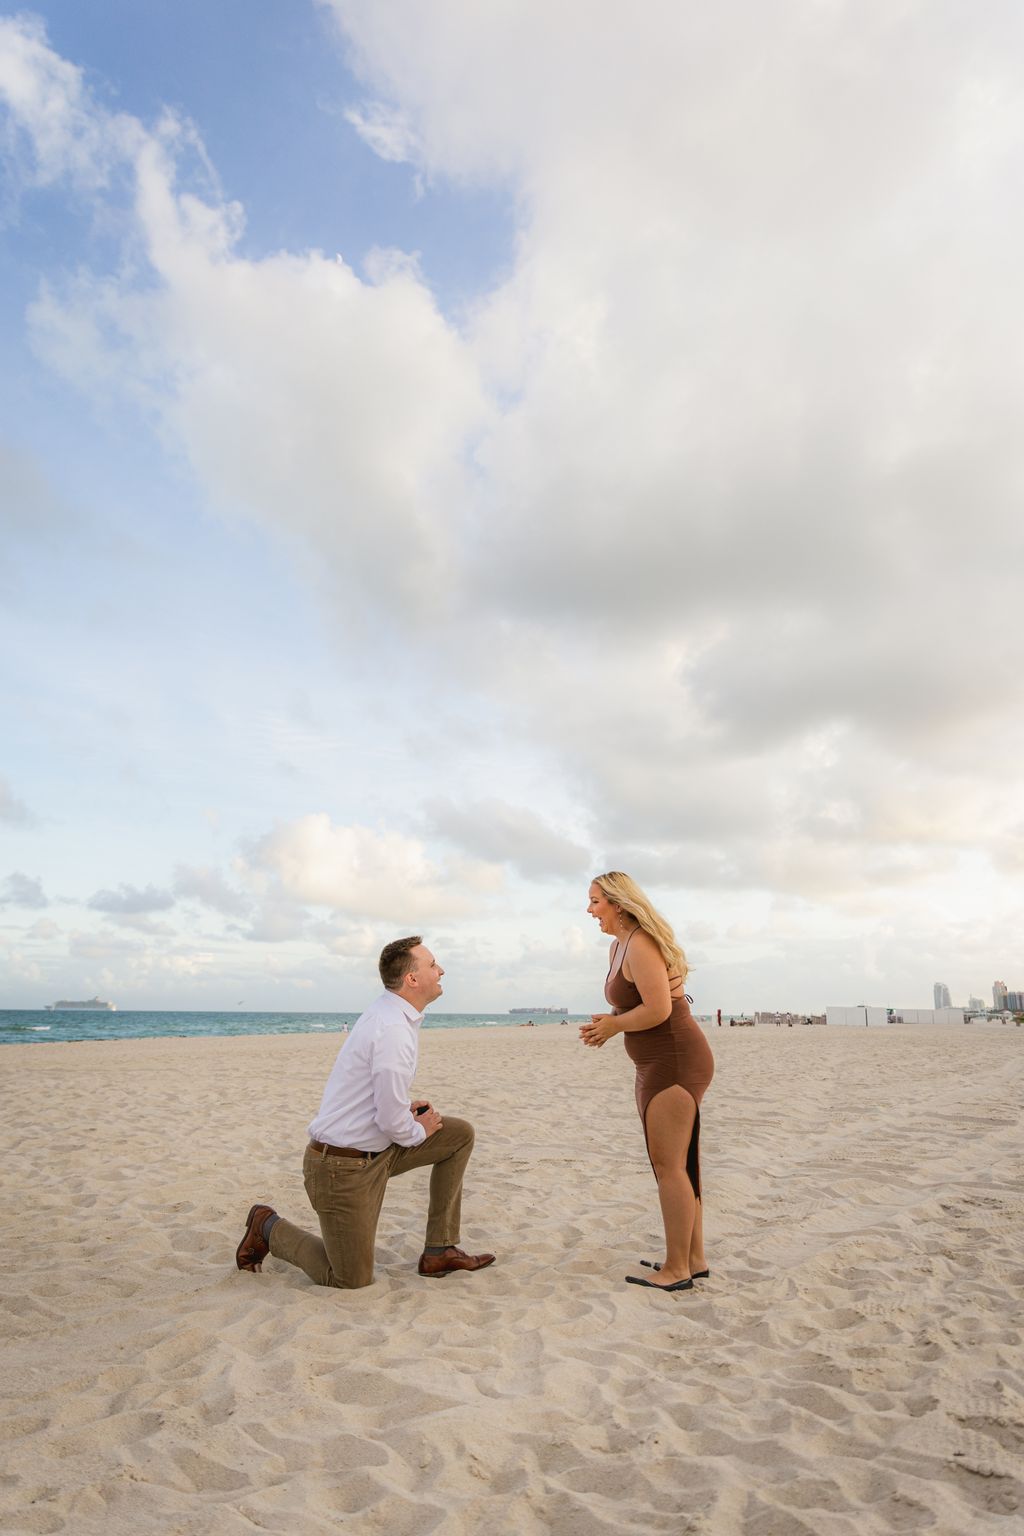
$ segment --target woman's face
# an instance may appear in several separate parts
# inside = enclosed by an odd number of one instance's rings
[[[596,883],[592,883],[589,890],[589,897],[587,909],[591,916],[598,921],[602,932],[614,935],[617,930],[620,914],[618,909]]]

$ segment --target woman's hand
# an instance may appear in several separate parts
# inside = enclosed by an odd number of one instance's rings
[[[580,1026],[580,1037],[585,1045],[599,1048],[611,1038],[619,1032],[618,1021],[614,1015],[606,1014],[596,1014],[591,1016],[591,1022]]]

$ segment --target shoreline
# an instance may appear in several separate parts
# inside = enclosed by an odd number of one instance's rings
[[[922,1023],[862,1026],[848,1025],[813,1025],[777,1026],[767,1023],[755,1025],[718,1025],[712,1020],[694,1017],[711,1042],[726,1036],[850,1036],[875,1038],[885,1036],[972,1038],[979,1035],[1024,1036],[1022,1027],[997,1021],[959,1025]],[[137,1035],[84,1036],[78,1039],[22,1039],[0,1040],[0,1060],[8,1050],[36,1050],[39,1046],[79,1048],[90,1046],[144,1045],[167,1041],[195,1042],[318,1039],[344,1038],[352,1024],[346,1022],[336,1027],[323,1026],[289,1029],[172,1032]],[[559,1024],[551,1021],[533,1024],[486,1021],[471,1025],[431,1024],[425,1021],[421,1028],[421,1036],[496,1034],[520,1035],[526,1029],[532,1034],[558,1036],[567,1031],[575,1041],[577,1027],[588,1015],[579,1014]],[[359,1015],[350,1015],[353,1024]]]

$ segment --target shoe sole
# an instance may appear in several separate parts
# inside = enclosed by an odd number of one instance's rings
[[[710,1269],[705,1269],[701,1271],[693,1272],[690,1278],[696,1280],[710,1278]],[[655,1271],[660,1271],[662,1265],[656,1262],[645,1260],[640,1261],[641,1266],[649,1268]]]
[[[639,1286],[665,1292],[683,1292],[694,1288],[693,1279],[689,1278],[663,1285],[639,1277],[627,1275],[624,1281]]]

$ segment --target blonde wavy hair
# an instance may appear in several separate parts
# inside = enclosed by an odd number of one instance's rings
[[[594,877],[593,881],[607,898],[635,919],[641,928],[655,940],[671,975],[677,967],[682,981],[688,975],[689,967],[684,953],[668,923],[653,906],[644,892],[631,877],[621,871],[612,871]]]

